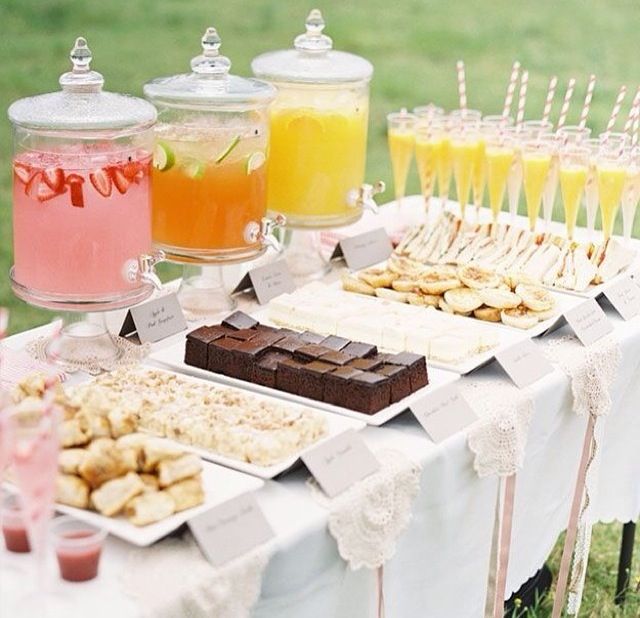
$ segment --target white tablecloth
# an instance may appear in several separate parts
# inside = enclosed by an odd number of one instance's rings
[[[362,433],[371,448],[394,448],[422,463],[421,490],[414,503],[413,520],[398,544],[396,556],[383,569],[387,615],[396,618],[426,616],[433,618],[482,617],[498,481],[494,478],[479,479],[473,470],[471,454],[461,433],[438,445],[432,444],[409,412],[380,428],[369,427]],[[375,575],[368,571],[350,571],[341,559],[326,526],[327,513],[314,501],[305,485],[306,471],[299,469],[269,483],[257,493],[258,500],[276,532],[278,549],[265,571],[261,597],[252,614],[257,618],[369,618],[375,614]],[[569,379],[558,369],[534,386],[535,408],[528,439],[524,465],[517,478],[512,548],[507,588],[507,597],[542,566],[567,521],[586,421],[572,413]],[[613,394],[614,407],[607,419],[595,511],[600,521],[636,519],[640,511],[640,452],[637,447],[640,429],[638,368],[640,364],[640,317],[626,323],[608,308],[623,355]],[[129,546],[110,537],[102,560],[100,578],[86,584],[64,584],[57,579],[52,563],[48,602],[49,616],[133,617],[141,615],[137,604],[121,592]],[[0,553],[0,616],[10,615],[8,609],[28,588],[28,556],[11,555]],[[495,363],[474,374],[474,379],[505,380],[505,373]],[[19,346],[34,333],[24,333],[9,340],[10,346]]]

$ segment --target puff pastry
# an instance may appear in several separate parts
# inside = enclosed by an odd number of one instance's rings
[[[106,482],[98,489],[92,492],[91,497],[91,501],[95,509],[103,515],[110,517],[114,516],[121,512],[130,500],[143,492],[145,487],[144,483],[136,473],[130,472],[123,477],[114,479]]]
[[[145,492],[152,492],[157,491],[160,489],[158,480],[156,476],[152,474],[145,473],[141,473],[139,476],[145,485]]]
[[[187,454],[175,460],[167,460],[161,461],[158,465],[158,478],[160,486],[164,488],[177,482],[196,475],[200,473],[202,469],[202,464],[199,456],[192,454]]]
[[[184,449],[168,440],[161,438],[154,438],[147,441],[143,446],[143,471],[148,472],[154,471],[162,461],[176,459],[184,455]]]
[[[133,411],[118,407],[110,410],[107,416],[111,429],[111,436],[115,438],[135,432],[138,428],[138,424],[136,415]]]
[[[87,483],[75,475],[65,474],[58,474],[56,481],[56,501],[62,504],[79,508],[85,509],[89,507],[89,487]]]
[[[164,491],[172,497],[175,503],[175,511],[178,512],[188,509],[203,503],[205,499],[205,497],[200,476],[184,480],[167,487]]]
[[[61,450],[58,456],[58,464],[60,472],[67,474],[78,474],[79,467],[87,455],[87,451],[85,449],[77,448],[71,448],[67,449]]]
[[[128,502],[125,509],[125,514],[130,522],[137,526],[144,526],[155,522],[160,521],[173,514],[175,510],[175,504],[174,500],[167,492],[161,491],[144,493]]]
[[[113,449],[109,451],[105,450],[87,451],[87,455],[79,466],[78,471],[81,477],[88,482],[90,486],[94,489],[99,487],[106,482],[121,476],[129,471],[129,469],[122,455],[119,451]]]
[[[84,419],[78,418],[62,421],[60,435],[61,445],[65,448],[84,445],[88,443],[92,436],[90,428]]]

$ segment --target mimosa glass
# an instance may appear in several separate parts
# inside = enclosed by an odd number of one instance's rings
[[[525,197],[530,230],[534,232],[538,221],[543,193],[550,167],[553,149],[549,142],[539,139],[534,139],[523,143],[522,154],[523,178]]]
[[[462,126],[453,131],[451,138],[452,151],[453,155],[453,167],[461,218],[465,218],[466,207],[469,201],[472,179],[479,146],[479,134],[475,128]]]
[[[422,124],[416,127],[415,134],[415,148],[416,160],[421,188],[421,192],[425,201],[425,207],[428,209],[430,201],[434,192],[437,170],[437,130],[431,125]]]
[[[594,235],[596,217],[599,205],[597,168],[596,163],[601,146],[600,142],[598,138],[590,138],[583,141],[583,146],[589,150],[589,165],[586,183],[584,193],[584,197],[586,212],[588,239],[591,241]]]
[[[514,157],[514,143],[511,137],[501,132],[496,132],[487,136],[485,141],[486,147],[487,182],[490,206],[492,213],[494,222],[497,222],[501,210],[507,183],[507,179],[511,168]]]
[[[394,182],[395,199],[400,204],[406,193],[406,185],[415,147],[415,126],[416,116],[405,109],[392,113],[387,115],[388,139]]]
[[[629,160],[628,154],[624,153],[619,155],[615,152],[610,152],[606,150],[601,150],[596,163],[597,170],[599,199],[603,233],[605,241],[609,239],[613,233],[616,218],[626,180],[627,168]]]
[[[564,209],[567,234],[568,239],[573,239],[578,213],[587,178],[589,159],[589,149],[572,146],[568,146],[560,151],[560,185]]]
[[[630,152],[629,161],[627,169],[625,186],[623,191],[622,200],[623,235],[626,243],[628,243],[633,233],[633,226],[638,204],[640,200],[640,149],[634,147]]]

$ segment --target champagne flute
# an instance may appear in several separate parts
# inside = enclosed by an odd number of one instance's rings
[[[622,200],[623,234],[625,243],[629,243],[632,235],[634,222],[638,204],[640,201],[640,150],[637,146],[630,149],[625,186],[623,191]]]
[[[586,182],[589,163],[589,149],[582,147],[571,145],[564,147],[560,152],[560,186],[565,215],[565,222],[568,240],[573,239],[579,208]]]
[[[523,180],[525,197],[530,230],[535,231],[539,215],[543,192],[551,164],[553,142],[543,139],[541,135],[537,138],[524,142],[522,149]]]
[[[581,145],[583,141],[587,140],[591,135],[591,128],[572,125],[566,125],[557,130],[557,132],[562,146],[568,146],[572,145],[577,146]]]
[[[444,115],[444,110],[432,104],[416,107],[413,111],[415,118],[415,153],[421,189],[427,211],[434,192],[437,169],[437,143],[434,137],[438,134]]]
[[[609,239],[613,233],[616,218],[626,180],[626,172],[629,160],[628,152],[609,148],[609,142],[603,143],[596,161],[599,200],[603,233],[605,242]]]
[[[399,207],[405,195],[408,175],[414,152],[415,136],[414,132],[416,117],[403,108],[400,112],[391,113],[387,115],[388,139],[394,182],[395,198]]]
[[[514,221],[517,215],[523,179],[522,148],[523,143],[528,139],[529,133],[520,126],[511,128],[510,131],[513,139],[514,149],[514,154],[511,167],[507,179],[507,189],[509,210],[512,222]]]
[[[497,223],[504,199],[508,176],[511,168],[514,156],[514,141],[512,137],[504,132],[502,129],[492,131],[488,132],[485,140],[486,146],[487,181],[490,206],[492,213],[494,223]]]
[[[589,150],[589,166],[584,193],[584,197],[586,212],[588,236],[589,242],[593,239],[595,228],[595,221],[599,206],[598,187],[598,180],[596,162],[601,145],[599,138],[591,138],[584,140],[582,144]]]
[[[453,158],[453,168],[456,185],[457,195],[460,208],[460,215],[463,220],[465,219],[466,207],[469,201],[473,172],[477,157],[477,153],[479,145],[479,136],[476,122],[461,123],[451,134],[451,143]]]

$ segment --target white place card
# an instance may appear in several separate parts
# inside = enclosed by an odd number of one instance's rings
[[[502,351],[496,353],[496,359],[516,386],[521,389],[534,383],[546,375],[553,372],[554,368],[532,340],[526,339]]]
[[[274,537],[274,532],[262,511],[253,493],[245,493],[191,519],[188,524],[201,550],[209,562],[214,566],[220,566],[234,559],[267,542]]]
[[[279,260],[272,263],[252,269],[245,275],[233,291],[233,294],[249,291],[253,289],[259,304],[266,304],[272,299],[282,294],[291,292],[295,290],[296,286],[285,260]]]
[[[122,327],[119,334],[123,337],[131,338],[136,336],[141,343],[154,343],[187,329],[187,324],[178,299],[176,293],[170,293],[159,297],[130,308],[127,313]]]
[[[613,331],[613,326],[600,306],[595,299],[589,299],[567,311],[564,315],[569,325],[584,346],[589,346]]]
[[[335,248],[331,258],[332,260],[338,258],[343,257],[349,270],[359,270],[384,261],[390,256],[393,249],[392,244],[384,228],[377,228],[368,232],[342,239]]]
[[[412,412],[433,442],[438,443],[466,428],[477,420],[476,414],[461,394],[455,384],[449,384],[427,395],[410,406]]]
[[[331,499],[379,469],[379,463],[376,457],[366,445],[362,437],[357,434],[352,428],[300,455],[302,460],[322,489]]]
[[[630,277],[624,276],[605,290],[604,294],[625,322],[640,314],[640,288],[634,280]]]

